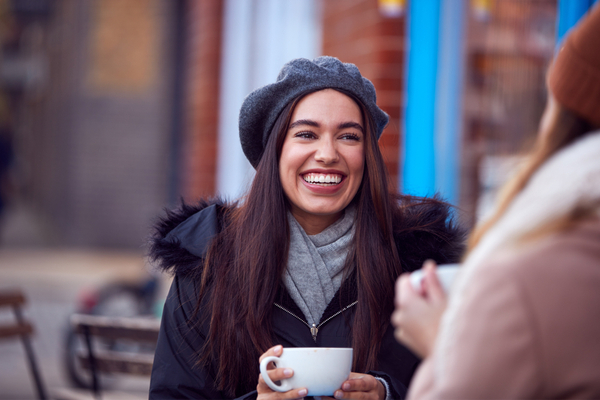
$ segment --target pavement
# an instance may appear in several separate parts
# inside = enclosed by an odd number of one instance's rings
[[[35,328],[32,344],[40,366],[42,378],[49,392],[70,387],[63,368],[62,355],[64,338],[69,316],[75,309],[78,295],[84,290],[115,281],[135,281],[143,278],[150,272],[141,252],[132,251],[112,251],[68,249],[31,248],[0,248],[0,290],[15,288],[21,289],[26,295],[28,302],[23,310],[25,317],[33,323]],[[27,365],[23,347],[19,339],[2,339],[0,343],[0,400],[35,399],[36,395]],[[115,389],[124,393],[137,394],[147,398],[149,379],[124,377],[115,383]],[[5,323],[13,318],[12,313],[2,311],[0,315],[0,324]],[[161,296],[165,293],[169,283],[167,278],[161,280]]]

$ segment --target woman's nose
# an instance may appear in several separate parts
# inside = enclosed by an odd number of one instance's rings
[[[335,145],[332,141],[328,140],[324,140],[319,143],[315,156],[316,161],[322,162],[325,164],[331,164],[339,161],[339,154]]]

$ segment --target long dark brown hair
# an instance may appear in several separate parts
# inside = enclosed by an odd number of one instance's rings
[[[250,189],[244,200],[228,208],[228,214],[223,218],[226,223],[221,232],[214,240],[208,251],[201,279],[199,303],[210,327],[199,361],[203,365],[213,364],[217,387],[230,396],[256,388],[259,356],[275,344],[271,319],[273,305],[286,266],[289,244],[289,228],[287,222],[288,203],[281,184],[279,173],[279,159],[293,111],[300,100],[309,93],[305,93],[288,104],[277,119],[267,143]],[[354,268],[357,284],[358,302],[352,324],[352,346],[354,350],[353,371],[364,372],[375,368],[380,343],[388,324],[393,307],[394,281],[402,271],[393,236],[393,217],[398,208],[395,195],[389,191],[388,174],[378,146],[375,126],[364,105],[352,95],[341,91],[352,98],[361,110],[365,127],[365,167],[362,182],[353,201],[356,205],[355,234],[347,262],[348,266]]]

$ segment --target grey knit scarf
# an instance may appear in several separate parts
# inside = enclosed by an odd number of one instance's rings
[[[351,206],[346,208],[344,216],[320,233],[315,235],[308,235],[293,216],[288,211],[288,220],[290,228],[290,244],[287,268],[283,277],[284,285],[297,305],[303,312],[309,324],[318,324],[324,311],[341,285],[343,276],[343,269],[355,231],[354,224],[355,209]]]

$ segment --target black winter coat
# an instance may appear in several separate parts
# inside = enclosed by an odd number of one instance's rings
[[[150,247],[150,255],[164,269],[173,271],[175,276],[165,304],[150,385],[150,399],[220,399],[229,397],[215,387],[213,368],[202,368],[195,364],[208,330],[208,325],[200,326],[192,322],[198,300],[196,271],[202,267],[202,259],[212,239],[219,231],[222,223],[223,205],[219,203],[211,204],[204,202],[195,207],[184,205],[177,211],[167,213],[166,217],[157,224],[156,231]],[[274,335],[277,343],[287,347],[351,347],[351,323],[357,301],[356,281],[352,275],[344,282],[324,313],[317,331],[309,329],[302,312],[281,284],[272,314]],[[446,206],[438,205],[422,205],[429,208],[416,219],[410,220],[410,214],[407,223],[427,227],[421,231],[404,232],[401,228],[395,230],[395,238],[404,271],[419,269],[425,259],[432,259],[439,263],[456,262],[462,251],[463,233],[451,224]],[[378,371],[369,371],[370,374],[385,379],[388,384],[392,398],[404,398],[410,380],[419,362],[417,357],[394,339],[391,325],[384,335],[378,360]],[[242,391],[236,394],[242,398],[256,398],[256,391]]]

